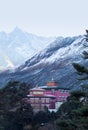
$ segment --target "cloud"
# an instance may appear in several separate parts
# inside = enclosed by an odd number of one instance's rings
[[[14,65],[9,58],[10,57],[8,57],[5,55],[4,54],[4,58],[7,63],[8,63],[8,67],[13,68],[14,68]]]
[[[7,64],[7,67],[12,68],[14,68],[14,65],[8,56],[0,49],[0,52],[4,60]]]

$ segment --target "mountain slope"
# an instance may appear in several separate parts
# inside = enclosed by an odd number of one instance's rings
[[[2,69],[9,68],[9,67],[13,68],[20,65],[39,51],[44,48],[51,42],[56,38],[48,37],[49,38],[34,35],[26,32],[24,32],[20,29],[16,27],[11,33],[0,32],[0,70]]]
[[[16,69],[15,72],[12,73],[12,72],[0,74],[0,82],[2,86],[4,81],[4,84],[10,80],[15,80],[24,81],[29,83],[33,85],[34,86],[37,84],[41,86],[41,85],[45,85],[52,77],[59,82],[59,86],[62,87],[67,87],[72,89],[79,88],[82,84],[83,82],[76,80],[76,74],[74,69],[72,65],[73,62],[78,62],[83,63],[87,65],[87,62],[83,60],[82,56],[81,55],[83,51],[84,49],[85,51],[85,47],[83,46],[84,42],[81,42],[83,38],[83,36],[78,36],[76,37],[58,38],[44,49],[35,55],[27,61],[21,66]]]

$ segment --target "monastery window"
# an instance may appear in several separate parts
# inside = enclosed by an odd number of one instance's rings
[[[60,92],[61,92],[61,89],[57,90]]]
[[[40,105],[39,104],[35,104],[34,108],[37,109],[39,109]]]
[[[50,102],[49,98],[46,98],[46,103],[49,103]]]
[[[65,96],[63,96],[62,98],[63,102],[65,100]]]
[[[67,92],[65,91],[67,90],[63,90],[63,93]]]
[[[64,89],[63,92],[64,93],[67,91]]]
[[[45,98],[42,98],[41,101],[43,103],[45,103]]]
[[[63,91],[65,90],[60,90],[61,93],[65,92]]]
[[[64,93],[64,90],[61,90],[61,93]]]
[[[31,95],[34,93],[30,92],[30,96]]]
[[[39,98],[35,98],[35,103],[39,103]]]
[[[41,104],[41,108],[44,109],[45,104]]]
[[[52,94],[56,93],[55,92],[54,88],[53,90],[52,88]]]
[[[66,91],[69,93],[69,90]]]
[[[70,90],[65,90],[65,93],[68,93],[69,91]]]
[[[61,93],[63,93],[63,90],[61,89],[57,90]]]
[[[59,95],[58,100],[61,101],[62,96],[60,96]]]
[[[34,109],[35,105],[35,104],[31,104],[31,105]]]
[[[34,98],[30,98],[30,102],[33,103],[34,103]]]

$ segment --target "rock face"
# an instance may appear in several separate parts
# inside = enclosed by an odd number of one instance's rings
[[[61,87],[74,89],[78,89],[83,82],[79,81],[76,79],[77,75],[76,76],[75,70],[72,65],[73,62],[76,62],[87,65],[87,64],[86,60],[83,60],[82,55],[81,55],[84,49],[85,51],[85,47],[83,46],[84,42],[82,41],[83,37],[84,36],[79,36],[75,37],[69,37],[65,38],[61,37],[55,39],[55,41],[54,41],[44,49],[25,62],[24,64],[19,67],[13,72],[9,71],[10,72],[4,72],[0,74],[0,83],[2,87],[6,82],[7,82],[10,80],[18,80],[30,83],[31,84],[34,86],[37,84],[40,86],[41,85],[45,85],[52,77],[59,82],[59,86]]]

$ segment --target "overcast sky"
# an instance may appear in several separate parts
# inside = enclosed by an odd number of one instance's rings
[[[88,28],[88,0],[0,0],[0,32],[3,31],[10,32],[17,26],[23,30],[29,32],[29,33],[33,33],[38,35],[49,36],[71,36],[75,35],[84,34],[85,33],[85,29]]]

